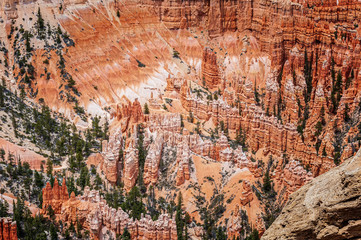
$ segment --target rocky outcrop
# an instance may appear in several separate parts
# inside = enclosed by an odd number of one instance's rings
[[[121,209],[115,209],[108,206],[98,191],[92,190],[86,187],[82,196],[76,197],[72,194],[71,198],[67,201],[63,203],[60,218],[63,222],[67,223],[74,222],[78,220],[84,227],[90,231],[93,238],[98,239],[101,235],[101,229],[106,228],[114,233],[112,234],[122,234],[125,228],[127,228],[131,235],[132,239],[163,239],[168,240],[177,239],[176,227],[175,220],[169,217],[168,214],[161,214],[158,219],[159,220],[153,221],[148,215],[142,216],[140,220],[133,219],[125,212]]]
[[[45,215],[46,215],[49,207],[50,205],[54,211],[55,214],[60,214],[61,212],[61,208],[63,203],[69,199],[69,196],[68,191],[66,185],[65,179],[64,179],[62,184],[60,187],[57,178],[55,178],[53,189],[48,181],[46,187],[42,190],[43,200],[41,213]]]
[[[12,0],[7,0],[0,3],[2,5],[4,13],[8,20],[15,19],[19,16],[18,15],[16,7],[16,1]]]
[[[268,240],[277,239],[277,240],[288,239],[357,239],[361,237],[360,207],[361,187],[359,179],[361,178],[361,150],[352,158],[346,161],[341,165],[314,179],[294,193],[290,195],[289,200],[283,209],[281,214],[265,233],[262,239]]]
[[[123,141],[121,131],[120,129],[111,135],[108,141],[104,140],[102,143],[102,148],[100,169],[101,169],[110,183],[115,184],[119,178],[120,176],[121,171],[120,160],[120,151],[123,147]]]
[[[243,181],[242,182],[242,187],[243,189],[242,194],[240,198],[240,202],[242,206],[244,206],[250,203],[253,199],[253,194],[250,181],[245,180]]]
[[[131,144],[125,151],[124,165],[123,174],[123,179],[124,187],[126,191],[130,191],[131,189],[135,184],[137,180],[139,173],[138,153],[138,149],[134,148]]]
[[[18,239],[17,234],[17,226],[15,221],[14,220],[13,222],[11,218],[3,217],[5,218],[0,218],[0,239],[3,240],[16,240]]]
[[[84,194],[76,197],[73,191],[69,199],[64,180],[63,186],[59,186],[55,179],[53,190],[48,182],[46,186],[43,190],[43,204],[41,213],[45,215],[50,204],[53,208],[58,220],[68,223],[79,221],[87,229],[91,232],[92,238],[98,239],[101,235],[101,230],[105,227],[113,232],[114,236],[117,234],[122,234],[124,229],[127,228],[130,232],[133,239],[166,239],[168,240],[177,239],[176,227],[175,220],[169,217],[168,214],[161,214],[158,219],[159,220],[153,221],[148,215],[144,216],[139,220],[133,219],[125,212],[120,208],[117,210],[108,206],[106,202],[98,191],[90,190],[88,186],[84,188]],[[18,239],[16,238],[3,238],[6,239]],[[15,234],[16,232],[16,224],[15,226]],[[9,224],[5,226],[10,226]]]
[[[227,237],[231,239],[239,237],[239,235],[242,229],[242,225],[240,220],[239,207],[237,204],[236,206],[232,216],[228,221],[227,226]]]
[[[4,159],[5,161],[9,160],[9,154],[11,155],[12,163],[17,165],[19,158],[22,163],[28,163],[31,169],[37,170],[41,170],[41,165],[45,166],[46,162],[46,158],[40,155],[35,152],[28,149],[24,147],[19,146],[8,141],[2,138],[0,138],[0,149],[3,149],[5,152]]]
[[[159,166],[162,155],[164,141],[163,134],[160,133],[156,138],[152,144],[151,142],[148,152],[147,156],[145,160],[144,171],[143,175],[144,179],[144,184],[146,185],[150,184],[155,185],[158,179],[158,176]]]
[[[220,77],[217,60],[217,56],[215,52],[214,52],[209,48],[205,48],[203,53],[202,64],[202,71],[201,75],[202,81],[204,81],[205,86],[209,88],[210,89],[214,89],[220,82]]]
[[[276,171],[275,177],[276,183],[276,184],[283,187],[286,187],[286,191],[284,197],[284,199],[288,199],[289,195],[297,190],[301,187],[309,182],[313,178],[311,172],[307,172],[304,168],[300,163],[300,162],[294,160],[286,164],[286,165],[279,175],[279,171]],[[277,170],[278,170],[279,170],[279,166]]]
[[[142,107],[139,102],[137,98],[135,99],[133,103],[127,99],[126,98],[124,99],[125,103],[122,103],[121,106],[117,105],[116,108],[116,112],[112,113],[112,115],[116,117],[122,124],[122,132],[126,132],[126,130],[134,124],[145,121],[145,116],[144,116]]]
[[[203,0],[195,1],[185,1],[181,2],[173,1],[167,1],[151,0],[150,2],[153,6],[159,19],[170,29],[182,29],[190,27],[201,27],[208,30],[210,36],[215,37],[226,31],[235,31],[237,28],[237,2],[235,1],[214,0],[208,1]]]
[[[190,179],[190,166],[189,162],[191,155],[189,148],[187,144],[183,142],[183,143],[178,144],[177,149],[177,157],[176,155],[178,167],[176,178],[176,184],[177,186],[182,185],[185,181]]]
[[[200,98],[197,92],[192,92],[192,90],[185,80],[180,93],[181,95],[181,101],[184,108],[195,116],[201,120],[208,121],[211,117],[213,122],[216,126],[222,121],[227,129],[236,130],[240,128],[240,122],[241,118],[239,114],[239,109],[232,107],[225,102],[220,96],[218,100],[206,100],[207,96],[204,95]]]
[[[149,117],[147,124],[150,131],[153,132],[157,130],[167,131],[176,133],[180,133],[181,129],[181,115],[177,113],[172,113],[170,114],[163,115],[159,114],[150,114]]]

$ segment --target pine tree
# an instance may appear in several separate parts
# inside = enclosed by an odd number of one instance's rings
[[[0,200],[0,217],[8,217],[9,205],[7,201],[5,200]]]
[[[5,107],[5,101],[4,90],[3,86],[0,86],[0,107]]]
[[[182,204],[183,198],[182,200],[182,195],[183,194],[179,193],[177,202],[178,201],[176,209],[176,217],[175,217],[177,229],[177,234],[178,240],[183,240],[183,231],[185,223],[184,222],[183,215]]]
[[[52,174],[53,170],[53,165],[52,161],[48,158],[46,163],[47,165],[47,175],[50,176]]]
[[[270,191],[272,187],[271,182],[270,176],[269,174],[269,170],[268,168],[263,179],[263,189],[265,193],[266,191],[266,193]]]
[[[150,113],[149,108],[147,103],[145,103],[144,106],[144,114],[149,114]]]
[[[121,240],[131,240],[131,235],[126,227],[125,229],[124,227],[123,235],[122,233]]]

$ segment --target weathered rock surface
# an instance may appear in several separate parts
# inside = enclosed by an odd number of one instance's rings
[[[269,240],[276,239],[278,240],[287,239],[357,239],[361,237],[361,223],[360,219],[361,211],[361,185],[359,180],[361,177],[361,150],[354,157],[346,161],[341,165],[314,179],[309,183],[291,195],[281,214],[265,233],[261,239]]]
[[[201,77],[203,82],[204,80],[205,86],[206,86],[211,89],[217,87],[217,86],[220,82],[220,77],[217,60],[217,55],[209,48],[205,48],[203,53],[202,64],[202,70]]]
[[[41,168],[41,164],[45,166],[46,162],[46,158],[24,147],[22,147],[5,140],[5,139],[0,138],[0,149],[3,149],[5,152],[5,161],[8,161],[9,157],[9,153],[10,155],[11,153],[12,157],[13,164],[17,164],[18,160],[20,159],[22,163],[28,163],[31,169],[40,170]]]
[[[53,189],[48,181],[46,187],[42,190],[43,198],[42,208],[41,213],[43,214],[47,214],[48,209],[50,205],[54,211],[55,214],[60,214],[61,212],[61,208],[63,203],[69,199],[69,194],[66,185],[65,179],[64,179],[62,184],[60,187],[57,178],[55,178]]]
[[[98,156],[100,163],[101,161],[100,168],[104,173],[108,181],[114,184],[116,183],[120,175],[121,170],[120,165],[120,149],[122,149],[123,145],[123,141],[121,131],[120,129],[110,136],[109,141],[105,140],[103,141],[102,146],[102,151],[101,156]]]
[[[72,193],[70,199],[59,199],[56,194],[53,193],[56,188],[55,182],[52,192],[53,194],[48,195],[50,185],[48,186],[49,182],[43,192],[43,197],[47,198],[47,204],[43,204],[43,208],[42,211],[45,211],[50,204],[54,209],[61,210],[54,212],[57,214],[57,218],[65,223],[69,223],[79,221],[84,227],[90,231],[92,238],[101,239],[101,230],[105,227],[115,234],[122,234],[125,228],[128,229],[133,239],[164,239],[166,240],[177,239],[177,236],[175,220],[169,217],[168,214],[161,214],[158,219],[159,220],[153,221],[149,215],[144,216],[139,220],[134,220],[125,212],[120,208],[117,210],[108,206],[98,191],[92,190],[86,187],[82,196],[75,197],[74,193]]]
[[[249,181],[245,180],[242,182],[243,192],[242,190],[242,195],[240,199],[241,204],[244,206],[250,203],[253,199],[253,193],[251,187],[251,183]]]
[[[126,103],[121,104],[121,106],[117,105],[115,114],[114,112],[113,115],[117,116],[115,117],[122,122],[122,131],[125,132],[128,128],[130,126],[135,123],[144,122],[145,118],[143,112],[142,107],[139,102],[137,98],[136,98],[133,103],[126,99]]]
[[[0,218],[0,239],[3,240],[16,240],[18,239],[17,234],[17,228],[16,223],[14,220],[13,222],[11,218]]]
[[[143,174],[144,180],[144,184],[148,185],[149,184],[155,185],[158,179],[158,176],[159,166],[162,155],[164,140],[163,136],[160,132],[152,144],[150,145],[147,156],[145,160],[144,171],[144,176]]]
[[[138,155],[138,149],[137,149],[131,145],[125,151],[124,165],[123,174],[123,178],[122,180],[124,184],[124,187],[126,191],[130,191],[131,189],[135,184],[138,178],[139,172],[139,165],[138,160],[139,162]]]

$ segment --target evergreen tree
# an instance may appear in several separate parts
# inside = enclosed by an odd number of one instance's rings
[[[47,175],[50,176],[52,174],[53,170],[53,165],[52,161],[48,158],[46,163],[47,165]]]
[[[124,227],[123,235],[122,233],[121,240],[131,240],[131,235],[126,227],[125,229]]]
[[[0,86],[0,107],[5,107],[5,102],[4,87],[2,86]]]
[[[134,219],[140,219],[142,213],[146,213],[145,207],[142,201],[142,196],[137,186],[134,186],[131,190],[126,197],[126,201],[122,204],[122,209],[126,211],[130,211],[130,216]]]
[[[315,134],[316,138],[317,137],[321,134],[323,126],[322,125],[321,121],[318,121],[315,126],[316,131]]]
[[[269,171],[269,170],[268,168],[263,179],[263,189],[265,193],[270,192],[270,191],[272,188],[271,182],[272,182],[270,178]]]
[[[58,236],[56,228],[54,224],[52,222],[50,225],[50,234],[51,240],[58,240]]]
[[[9,206],[8,202],[4,200],[0,200],[0,217],[8,217]]]
[[[184,239],[183,234],[185,223],[183,217],[182,203],[183,199],[182,200],[182,195],[183,194],[179,193],[177,202],[176,213],[176,218],[175,216],[177,230],[177,234],[178,240],[182,240]]]
[[[147,103],[145,103],[144,106],[144,114],[149,114],[150,113],[149,108]]]

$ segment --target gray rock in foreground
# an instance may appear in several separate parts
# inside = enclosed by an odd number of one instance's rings
[[[294,239],[300,240],[323,239],[335,240],[344,239],[361,239],[361,149],[355,156],[349,159],[339,166],[316,178],[291,195],[281,214],[264,234],[262,240],[281,240],[285,239],[289,240]]]

